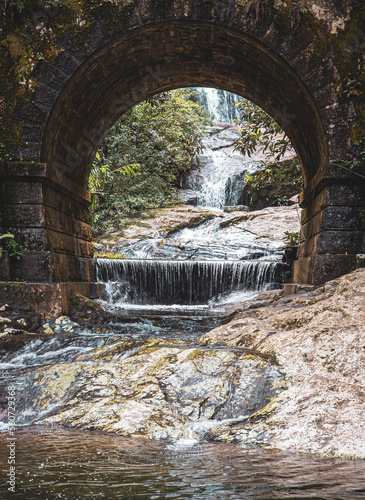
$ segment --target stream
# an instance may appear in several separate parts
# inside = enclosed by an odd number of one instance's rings
[[[257,500],[286,499],[352,500],[365,498],[365,470],[363,461],[329,458],[265,449],[256,443],[264,443],[264,437],[247,431],[252,422],[259,422],[267,407],[290,383],[283,369],[272,354],[245,348],[206,343],[204,334],[227,323],[239,305],[258,296],[262,291],[280,288],[290,277],[288,266],[282,262],[283,246],[247,228],[249,216],[244,206],[238,213],[208,213],[196,227],[180,227],[166,235],[156,234],[119,242],[114,251],[125,254],[126,259],[98,259],[97,276],[101,289],[98,305],[112,315],[112,321],[79,325],[65,317],[47,322],[48,334],[24,334],[0,338],[0,460],[2,475],[0,497],[4,499],[64,499],[95,498],[137,500],[183,499],[206,500]],[[220,124],[211,129],[208,141],[210,149],[190,180],[187,188],[194,191],[199,206],[217,209],[238,204],[245,176],[257,167],[258,159],[237,158],[230,144],[235,132]],[[233,97],[201,89],[202,99],[209,95],[216,116],[225,99],[235,102]],[[16,469],[14,490],[10,492],[9,473],[11,462]],[[227,174],[216,180],[224,162]],[[219,118],[230,122],[236,118],[233,114]]]
[[[203,443],[192,447],[147,440],[126,438],[69,429],[58,429],[39,427],[17,432],[18,489],[15,494],[0,487],[1,499],[70,499],[93,498],[135,500],[193,499],[198,500],[262,500],[277,499],[355,500],[365,497],[363,463],[343,460],[312,457],[232,444]],[[0,449],[0,460],[6,463],[7,456],[5,449]]]

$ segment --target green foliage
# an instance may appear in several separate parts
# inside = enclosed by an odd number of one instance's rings
[[[346,97],[350,98],[354,96],[359,96],[363,95],[364,91],[363,90],[363,83],[354,78],[346,77],[343,79],[344,83],[343,93]]]
[[[140,170],[141,166],[138,164],[127,165],[111,170],[109,165],[98,165],[93,162],[89,178],[89,189],[92,194],[92,202],[90,208],[91,215],[90,222],[91,227],[93,227],[95,218],[95,211],[99,203],[98,193],[102,192],[103,185],[113,178],[113,174],[117,173],[126,179],[130,177],[136,177],[136,172]],[[99,152],[96,153],[96,161],[101,162],[101,158]]]
[[[300,231],[296,232],[285,231],[284,241],[285,241],[287,246],[297,246],[300,242]]]
[[[342,160],[341,163],[344,167],[351,169],[353,169],[357,167],[360,167],[365,165],[365,141],[357,141],[359,142],[355,142],[355,146],[358,146],[358,153],[352,158],[348,160]]]
[[[251,175],[246,175],[245,180],[247,184],[245,188],[246,202],[251,206],[260,192],[265,192],[266,199],[273,205],[286,205],[289,198],[298,193],[302,188],[302,179],[301,170],[298,162],[294,159],[283,162],[280,164],[272,163],[264,168],[257,171]]]
[[[15,241],[14,236],[14,235],[10,233],[8,233],[0,235],[0,240],[4,240],[0,242],[0,259],[3,255],[3,250],[7,250],[9,251],[9,255],[10,257],[14,257],[18,259],[21,257],[22,253],[25,249],[19,244]]]
[[[242,153],[251,156],[256,150],[261,149],[266,156],[273,158],[277,161],[283,156],[290,145],[289,139],[282,129],[274,119],[259,107],[244,98],[236,104],[241,113],[241,119],[238,121],[240,137],[234,141],[235,149]]]
[[[93,229],[96,234],[117,231],[123,224],[123,220],[128,214],[146,209],[168,206],[178,202],[176,186],[179,174],[191,168],[195,157],[203,148],[202,142],[209,119],[206,112],[200,103],[195,102],[191,99],[196,93],[190,89],[180,89],[174,91],[161,93],[133,108],[118,121],[102,144],[92,170],[89,187],[95,196],[92,208]]]

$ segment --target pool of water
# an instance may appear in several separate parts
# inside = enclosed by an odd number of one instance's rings
[[[7,460],[9,455],[5,440],[1,442],[0,459],[2,474],[1,499],[74,499],[89,498],[141,500],[180,499],[209,500],[238,500],[301,499],[352,500],[365,498],[365,462],[317,457],[232,444],[199,443],[193,446],[182,446],[178,443],[130,438],[123,438],[113,435],[52,427],[34,426],[16,431],[16,468],[17,472],[15,493],[9,492],[3,481],[8,470]]]

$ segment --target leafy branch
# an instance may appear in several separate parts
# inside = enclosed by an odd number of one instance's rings
[[[92,166],[89,178],[89,189],[92,194],[92,202],[90,208],[91,213],[90,224],[92,227],[93,225],[95,217],[94,212],[98,204],[99,199],[97,195],[102,193],[102,187],[108,180],[112,179],[113,174],[117,172],[125,178],[136,177],[137,172],[141,170],[141,166],[138,164],[131,164],[116,168],[111,170],[108,164],[98,166],[94,163]],[[101,161],[101,157],[99,152],[96,152],[96,160]]]
[[[287,246],[295,246],[299,245],[300,241],[300,231],[296,232],[285,231],[284,241],[285,241]]]
[[[10,233],[8,233],[0,235],[0,240],[4,240],[0,242],[0,259],[2,258],[4,250],[8,250],[9,251],[9,255],[10,257],[14,257],[18,259],[22,256],[22,252],[26,249],[25,248],[16,242],[14,238],[14,235]]]
[[[290,140],[277,122],[269,115],[259,107],[245,99],[241,99],[236,105],[241,113],[241,117],[238,121],[240,137],[234,141],[235,149],[239,151],[243,154],[250,156],[260,148],[267,158],[271,157],[278,161],[282,158],[287,150],[290,146]]]

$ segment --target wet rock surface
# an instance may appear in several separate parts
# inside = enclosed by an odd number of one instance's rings
[[[278,449],[327,455],[365,458],[365,370],[364,326],[365,322],[365,269],[360,269],[320,287],[296,287],[297,295],[286,295],[291,289],[266,291],[257,298],[240,305],[240,310],[229,322],[214,328],[214,320],[207,320],[205,332],[198,340],[200,327],[195,317],[185,329],[182,319],[170,319],[174,324],[169,327],[160,320],[130,318],[124,325],[110,325],[87,332],[67,318],[60,318],[51,325],[61,327],[63,332],[36,336],[24,333],[2,338],[0,347],[3,371],[7,381],[15,379],[22,389],[17,401],[21,423],[41,422],[109,432],[130,436],[259,444]]]
[[[255,172],[261,163],[262,155],[256,154],[250,157],[235,150],[234,141],[240,138],[239,126],[228,123],[217,123],[207,129],[207,135],[204,139],[204,149],[199,155],[199,162],[185,174],[181,180],[181,186],[184,188],[181,193],[182,199],[189,199],[192,190],[195,194],[194,205],[205,207],[217,207],[222,209],[226,206],[234,206],[240,204],[241,194],[246,183],[245,179],[246,174]]]
[[[180,259],[205,260],[218,259],[239,260],[258,259],[281,260],[285,244],[284,239],[286,231],[295,232],[299,230],[300,226],[299,220],[300,210],[297,205],[281,207],[272,207],[261,211],[251,212],[237,210],[229,214],[217,209],[207,211],[202,209],[185,206],[176,209],[162,209],[149,212],[150,218],[141,219],[138,226],[132,226],[124,232],[124,237],[116,235],[111,239],[101,239],[96,246],[97,250],[102,252],[123,253],[127,258],[148,259]]]
[[[37,332],[42,327],[43,317],[41,313],[37,313],[33,311],[20,308],[13,307],[7,304],[0,304],[0,338],[9,336],[18,335],[28,332]]]
[[[147,343],[137,346],[121,342],[99,348],[79,357],[72,363],[64,363],[37,370],[32,375],[32,398],[37,400],[37,407],[32,411],[45,412],[56,405],[56,411],[41,422],[56,423],[86,429],[97,429],[126,436],[142,436],[152,438],[194,438],[224,421],[232,419],[236,422],[246,419],[262,409],[285,385],[280,368],[269,359],[259,353],[242,349],[218,349],[203,347],[187,346],[180,342],[162,344],[161,339],[152,339]]]

